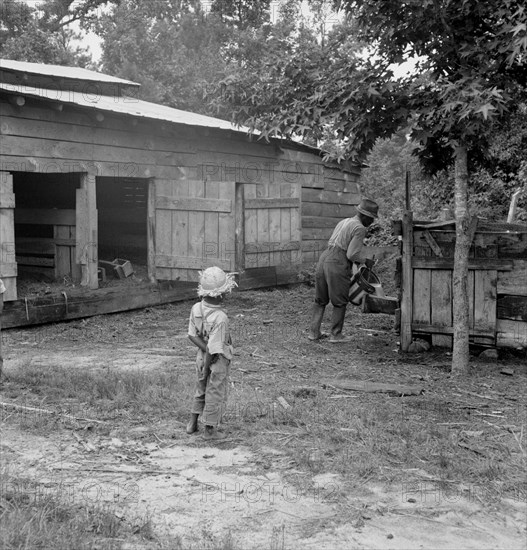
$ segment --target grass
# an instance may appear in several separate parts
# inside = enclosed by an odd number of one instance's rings
[[[140,415],[146,419],[150,416],[179,418],[186,415],[188,396],[180,401],[177,397],[181,392],[181,386],[190,384],[189,375],[185,376],[176,371],[158,372],[149,372],[133,370],[123,372],[79,370],[72,368],[57,367],[44,369],[30,365],[26,365],[10,375],[4,386],[4,400],[11,402],[15,402],[25,406],[41,408],[56,412],[57,416],[28,411],[14,416],[19,419],[21,428],[37,431],[56,428],[61,413],[84,418],[91,418],[96,420],[117,419],[122,415],[132,417]]]
[[[352,309],[346,326],[355,327],[356,344],[344,351],[324,344],[307,344],[299,335],[311,305],[300,289],[233,295],[230,311],[244,332],[232,370],[229,406],[225,425],[241,444],[254,449],[254,473],[279,470],[285,482],[309,491],[313,486],[312,476],[329,473],[338,475],[336,485],[320,495],[345,510],[349,503],[347,497],[369,483],[393,485],[402,493],[422,498],[423,484],[446,498],[460,496],[493,506],[504,497],[524,501],[527,497],[526,414],[522,403],[526,372],[518,368],[514,379],[500,376],[492,368],[477,364],[475,374],[461,385],[449,376],[445,354],[440,352],[401,357],[393,353],[395,336],[390,332],[392,319],[381,316],[365,316]],[[171,436],[157,429],[161,423],[174,429],[174,421],[186,423],[194,381],[193,352],[189,350],[187,364],[153,370],[82,369],[27,365],[9,373],[3,387],[3,400],[89,418],[109,420],[113,428],[125,434],[134,422],[167,439]],[[53,527],[60,531],[75,521],[88,536],[84,543],[98,539],[101,548],[110,548],[122,538],[137,537],[156,548],[235,550],[238,544],[231,533],[218,534],[207,528],[190,538],[167,540],[157,537],[146,517],[143,529],[136,534],[103,510],[74,509],[69,517],[57,499],[39,503],[3,499],[2,519],[19,526],[8,529],[14,537],[31,530],[35,549]],[[421,384],[427,389],[423,395],[400,398],[381,394],[338,391],[322,384],[324,378],[339,378]],[[24,414],[6,409],[2,422],[43,434],[72,427],[58,415]],[[156,323],[188,314],[188,303],[156,312]],[[284,546],[284,530],[274,529],[270,546],[278,550]],[[268,322],[274,315],[281,320],[271,332]],[[277,449],[281,455],[265,455],[265,448]],[[105,424],[93,426],[98,435],[104,434]],[[119,329],[117,317],[109,317],[107,322]],[[96,325],[104,333],[104,321],[99,317]],[[155,312],[137,313],[138,320]],[[126,327],[136,318],[128,313]],[[136,335],[130,330],[130,342],[136,343]],[[356,515],[357,525],[363,520],[359,510]],[[490,395],[489,399],[477,399],[474,395]],[[285,399],[289,409],[280,404],[279,398]],[[291,303],[301,304],[292,312]]]
[[[180,537],[156,534],[150,515],[126,518],[109,504],[86,506],[72,500],[73,494],[59,489],[51,490],[36,483],[13,475],[4,463],[2,469],[2,484],[0,494],[0,549],[5,550],[32,550],[36,549],[71,550],[119,550],[126,541],[128,548],[166,550],[241,550],[230,531],[221,535],[215,534],[206,526],[187,541],[183,541]]]
[[[442,401],[425,400],[421,397],[391,398],[377,394],[361,394],[332,400],[332,390],[318,390],[315,394],[297,398],[286,384],[267,388],[265,392],[255,392],[252,385],[237,384],[232,392],[226,416],[228,428],[248,445],[258,449],[263,445],[273,446],[277,440],[285,442],[283,450],[294,462],[296,468],[314,475],[326,472],[339,473],[346,484],[355,486],[370,480],[393,482],[401,479],[397,469],[421,469],[437,480],[453,480],[466,485],[480,485],[487,496],[512,496],[525,493],[524,473],[526,465],[525,417],[515,429],[498,434],[488,428],[475,439],[463,433],[465,423],[475,421],[463,410],[450,410]],[[19,403],[23,394],[23,404],[94,419],[112,418],[113,424],[140,417],[144,426],[164,418],[167,422],[186,421],[193,381],[191,374],[172,371],[143,372],[134,370],[117,372],[81,371],[56,367],[45,370],[29,366],[10,375],[5,387],[6,400]],[[21,428],[44,434],[61,427],[60,415],[12,413],[5,421],[18,421]],[[276,401],[282,395],[290,405],[287,411]]]
[[[61,550],[97,548],[103,550],[118,549],[126,538],[133,538],[130,526],[121,521],[109,507],[85,507],[62,501],[60,494],[43,493],[36,488],[32,490],[27,488],[23,491],[9,489],[20,486],[20,480],[2,476],[3,489],[0,498],[0,547],[5,550],[47,548]]]

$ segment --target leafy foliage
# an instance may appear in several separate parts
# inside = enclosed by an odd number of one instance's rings
[[[44,0],[37,5],[32,2],[28,4],[21,2],[9,0],[0,0],[0,57],[22,61],[64,65],[85,66],[90,62],[90,57],[85,49],[74,45],[74,40],[80,35],[69,26],[73,23],[79,21],[86,25],[95,16],[99,7],[107,2],[107,0]]]

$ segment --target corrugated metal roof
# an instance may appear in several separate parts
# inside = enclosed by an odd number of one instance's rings
[[[0,89],[8,92],[27,97],[35,97],[59,103],[74,105],[100,111],[104,111],[139,118],[145,118],[181,124],[247,133],[248,129],[244,127],[238,127],[225,120],[215,118],[144,101],[135,98],[124,96],[107,96],[89,92],[79,92],[72,90],[62,90],[31,87],[15,84],[0,83]]]
[[[78,67],[74,67],[25,62],[4,59],[0,59],[0,69],[16,72],[47,76],[61,78],[65,78],[95,82],[112,83],[138,87],[140,84],[134,82]]]

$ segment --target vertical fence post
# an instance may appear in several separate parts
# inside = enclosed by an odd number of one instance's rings
[[[400,345],[403,352],[407,351],[412,341],[412,331],[411,327],[412,323],[413,301],[413,271],[412,266],[413,244],[413,213],[408,209],[404,214],[402,228],[402,278],[401,285],[402,289],[401,302],[401,330],[400,337],[401,341]]]

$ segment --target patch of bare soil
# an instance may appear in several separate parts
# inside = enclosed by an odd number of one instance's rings
[[[472,358],[472,376],[461,383],[449,377],[449,354],[444,350],[400,356],[391,316],[366,315],[350,305],[344,329],[355,336],[353,344],[331,345],[325,339],[313,344],[305,338],[313,292],[306,286],[268,291],[234,293],[227,304],[237,353],[232,366],[229,406],[224,427],[229,437],[223,442],[210,445],[199,435],[188,436],[184,431],[193,380],[195,352],[185,336],[191,302],[127,313],[3,333],[5,377],[1,401],[54,413],[3,407],[1,427],[2,469],[6,479],[81,505],[107,506],[121,520],[139,528],[147,518],[156,532],[150,540],[121,540],[120,548],[345,549],[349,548],[526,549],[525,422],[524,398],[527,379],[526,357],[507,354],[491,363]],[[154,374],[177,376],[172,398],[164,398],[161,390],[148,401],[144,387],[135,389],[144,406],[122,402],[110,408],[110,387],[116,377],[137,376],[137,384],[147,385]],[[55,393],[37,377],[41,373],[88,373],[101,388],[92,400],[88,393]],[[373,382],[409,386],[417,390],[413,396],[365,391]],[[345,389],[350,382],[364,382],[364,392]],[[499,374],[504,364],[513,369],[513,376]]]

